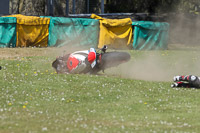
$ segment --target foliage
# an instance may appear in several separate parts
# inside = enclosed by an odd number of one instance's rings
[[[179,12],[184,12],[188,13],[193,12],[199,12],[200,10],[200,1],[198,0],[191,0],[193,1],[185,0],[150,0],[152,1],[146,0],[126,0],[126,3],[125,1],[117,0],[107,0],[107,2],[106,6],[107,12],[122,12],[141,13],[145,13],[143,12],[150,13],[160,13]]]
[[[48,15],[47,7],[48,3],[48,0],[13,0],[11,1],[10,2],[10,14],[19,14],[30,15],[34,15],[41,16]],[[66,0],[54,0],[54,15],[57,16],[62,16],[66,15]],[[84,0],[82,1],[76,1],[76,13],[85,13],[86,9],[86,1]],[[72,0],[69,0],[69,12],[72,13],[72,8],[73,4]]]
[[[105,13],[120,13],[124,12],[135,13],[160,13],[179,12],[184,13],[199,14],[200,10],[200,1],[198,0],[145,0],[106,0],[105,3]],[[47,15],[47,1],[45,0],[14,0],[10,1],[10,14],[14,13],[14,14],[18,13],[28,15]],[[55,8],[54,9],[54,14],[57,16],[61,16],[65,15],[66,7],[66,0],[55,0],[54,3]],[[87,9],[87,2],[86,0],[82,0],[80,1],[76,1],[76,13],[86,13]],[[99,0],[90,0],[90,13],[100,13],[100,5],[101,5]],[[69,12],[72,13],[73,0],[69,0]]]

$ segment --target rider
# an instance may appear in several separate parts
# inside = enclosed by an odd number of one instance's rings
[[[192,75],[189,75],[185,76],[175,76],[173,79],[175,83],[172,84],[171,87],[178,87],[193,88],[200,88],[200,77],[199,77]]]
[[[52,67],[54,67],[56,69],[57,73],[78,73],[86,71],[87,68],[93,68],[96,64],[96,52],[94,48],[90,48],[90,50],[79,51],[69,54],[64,55],[63,57],[59,57],[52,63]]]

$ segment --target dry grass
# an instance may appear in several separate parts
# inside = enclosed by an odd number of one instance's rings
[[[58,54],[61,49],[57,48],[1,48],[0,51],[1,55],[0,53],[0,57],[1,59],[6,58],[22,57],[37,56],[48,56],[50,52],[53,55],[55,55],[57,52]]]

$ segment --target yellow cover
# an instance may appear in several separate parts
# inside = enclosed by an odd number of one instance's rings
[[[16,25],[17,38],[16,47],[30,47],[28,46],[35,47],[33,46],[40,47],[46,47],[48,46],[48,42],[49,28],[50,18],[42,18],[34,16],[26,16],[19,14],[15,15],[10,15],[5,17],[16,17],[17,19],[17,27]]]
[[[102,48],[104,44],[105,45],[109,45],[115,48],[124,47],[130,44],[132,40],[132,20],[130,18],[120,19],[106,19],[101,17],[94,14],[93,15],[92,13],[91,18],[95,19],[99,19],[100,25],[99,41],[98,48]]]

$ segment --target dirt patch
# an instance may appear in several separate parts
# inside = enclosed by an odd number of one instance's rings
[[[0,51],[0,56],[1,60],[3,58],[8,58],[21,57],[36,56],[44,56],[49,54],[47,53],[50,53],[54,51],[52,48],[1,48]]]

